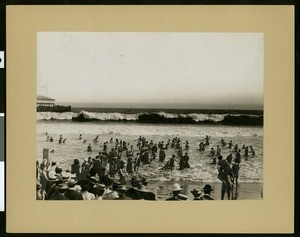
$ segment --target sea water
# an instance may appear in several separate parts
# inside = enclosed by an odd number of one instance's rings
[[[252,157],[249,153],[249,159],[242,158],[240,166],[240,172],[239,183],[263,183],[263,127],[259,126],[237,126],[209,125],[157,124],[144,124],[132,122],[75,122],[70,120],[44,119],[45,115],[40,120],[41,114],[38,113],[37,126],[37,160],[41,163],[43,155],[43,148],[47,148],[55,152],[50,154],[51,160],[56,161],[58,165],[64,169],[70,169],[71,165],[76,158],[82,163],[84,159],[90,157],[94,158],[102,149],[103,143],[110,140],[111,138],[125,141],[134,146],[135,152],[135,157],[138,149],[136,140],[140,135],[157,143],[161,141],[165,143],[175,137],[180,137],[184,149],[185,140],[189,142],[189,149],[182,151],[188,153],[190,160],[189,161],[191,168],[181,171],[176,168],[173,172],[161,170],[165,163],[158,163],[158,156],[151,164],[145,165],[142,164],[139,170],[140,174],[147,176],[151,180],[161,182],[168,182],[172,181],[185,182],[198,182],[209,183],[220,182],[217,177],[217,166],[210,164],[212,161],[208,154],[212,146],[216,149],[218,144],[221,148],[221,155],[225,157],[230,154],[235,154],[227,147],[222,147],[219,141],[223,138],[227,144],[230,140],[235,145],[237,143],[240,149],[243,145],[248,146],[252,145],[255,150],[256,155]],[[199,143],[204,140],[206,135],[210,136],[210,146],[203,152],[199,152]],[[177,154],[175,149],[169,148],[166,152],[166,157],[165,162],[174,154]],[[46,133],[54,138],[54,142],[46,142]],[[59,144],[58,140],[60,135],[67,139],[65,143]],[[91,152],[87,152],[87,146],[90,142],[94,150]],[[92,141],[98,134],[99,142],[94,144]],[[109,143],[108,150],[115,145]],[[79,140],[79,134],[82,134],[82,140]],[[243,158],[244,149],[240,151]],[[87,143],[83,144],[83,139],[86,139]],[[125,153],[122,158],[126,162]]]

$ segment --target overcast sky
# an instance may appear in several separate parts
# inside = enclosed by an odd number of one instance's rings
[[[97,32],[90,33],[84,32],[38,32],[37,50],[37,93],[54,98],[57,103],[87,103],[107,105],[121,104],[127,107],[141,104],[153,107],[158,107],[162,104],[169,104],[191,108],[208,108],[212,107],[256,109],[261,109],[263,104],[263,33],[151,33]]]

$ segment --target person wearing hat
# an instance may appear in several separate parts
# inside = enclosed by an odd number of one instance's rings
[[[132,187],[126,190],[125,193],[126,196],[134,200],[136,200],[140,199],[140,197],[139,193],[136,188],[143,185],[142,181],[137,177],[133,176],[131,182]]]
[[[103,194],[102,195],[102,200],[115,200],[113,199],[118,198],[118,195],[116,191],[112,189],[114,188],[112,187],[116,187],[116,184],[113,180],[113,179],[107,176],[104,176],[103,179],[103,184],[105,185]],[[115,185],[113,185],[114,183]]]
[[[126,186],[124,185],[118,185],[118,188],[117,186],[116,191],[118,192],[118,196],[120,196],[114,200],[132,200],[131,198],[126,196],[125,194],[126,190]]]
[[[65,195],[65,194],[68,189],[69,188],[67,184],[63,183],[60,183],[60,184],[56,186],[56,188],[57,192],[49,199],[52,200],[69,200]]]
[[[201,196],[200,198],[201,194],[201,190],[199,188],[195,188],[190,192],[193,194],[194,198],[193,200],[202,200]]]
[[[97,200],[103,200],[103,197],[102,197],[104,193],[105,189],[105,185],[104,184],[96,183],[93,188],[95,190],[95,194],[94,192],[96,199]]]
[[[57,193],[57,185],[61,184],[62,183],[64,182],[62,180],[57,178],[56,176],[51,176],[51,174],[48,178],[48,186],[47,193],[45,199],[47,200],[51,199],[51,197]]]
[[[65,182],[69,180],[70,178],[71,177],[67,174],[63,174],[59,179],[60,180],[63,182]]]
[[[210,192],[214,190],[213,189],[211,186],[212,185],[206,184],[202,190],[204,192],[204,196],[202,196],[202,200],[214,200],[214,198],[212,198],[210,194],[212,193]]]
[[[117,192],[113,190],[112,190],[108,187],[106,187],[102,196],[102,199],[105,200],[114,200],[118,198],[119,196]]]
[[[168,201],[178,201],[178,195],[181,193],[182,189],[178,183],[174,183],[176,184],[173,184],[171,188],[173,195],[173,196],[165,200]]]
[[[95,200],[96,198],[94,194],[90,192],[88,192],[89,188],[89,184],[88,183],[84,183],[86,184],[81,185],[81,193],[83,200]]]
[[[67,183],[67,184],[69,187],[70,188],[66,191],[65,195],[68,199],[73,200],[83,200],[83,197],[81,193],[77,191],[76,190],[75,186],[77,182],[76,180],[72,179],[70,179]]]
[[[146,188],[146,186],[142,184],[142,185],[137,186],[139,187],[134,187],[134,188],[138,193],[137,199],[140,200],[149,200],[149,197],[146,195],[151,192]],[[152,200],[151,198],[150,200]]]
[[[152,192],[148,190],[148,192],[146,192],[143,194],[144,200],[156,200],[156,195]],[[144,177],[141,179],[142,184],[146,187],[150,181],[148,178]]]

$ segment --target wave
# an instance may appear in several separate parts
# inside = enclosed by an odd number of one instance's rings
[[[78,113],[70,112],[63,113],[45,112],[41,112],[37,113],[37,120],[70,120],[78,122],[103,121],[107,121],[114,122],[112,121],[127,122],[149,123],[152,124],[207,124],[234,125],[263,126],[263,115],[235,114],[204,114],[196,113],[184,114],[180,113],[180,114],[161,112],[149,113],[123,113],[113,112],[115,113],[93,112],[82,111]]]

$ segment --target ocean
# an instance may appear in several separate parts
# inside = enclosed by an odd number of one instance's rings
[[[238,144],[239,148],[252,145],[255,150],[256,156],[249,156],[248,160],[242,159],[240,166],[240,172],[239,183],[263,184],[263,125],[248,124],[251,119],[264,119],[261,111],[226,111],[198,111],[182,110],[178,111],[158,110],[143,110],[135,111],[131,109],[124,111],[113,109],[86,109],[82,112],[80,108],[72,112],[64,113],[41,112],[37,113],[37,161],[42,162],[43,148],[53,149],[54,153],[50,154],[52,161],[56,161],[62,169],[70,169],[73,159],[78,158],[81,164],[85,158],[94,157],[102,150],[103,143],[113,138],[128,142],[134,146],[135,151],[137,151],[136,140],[140,135],[157,143],[161,140],[165,143],[176,136],[181,138],[184,145],[187,140],[191,148],[183,152],[188,152],[191,168],[183,171],[176,169],[172,172],[161,170],[164,164],[157,162],[158,158],[148,165],[141,165],[139,172],[154,182],[167,183],[174,182],[193,183],[220,183],[217,177],[217,166],[209,164],[212,160],[208,155],[211,148],[220,145],[223,157],[233,153],[228,147],[222,147],[219,142],[223,138],[227,144],[230,140],[234,145]],[[203,152],[199,152],[199,144],[207,135],[211,137],[210,146]],[[226,124],[222,123],[227,116],[232,116],[238,119],[238,124]],[[166,152],[166,162],[176,151],[170,148]],[[67,139],[65,144],[59,144],[58,140],[60,135]],[[54,142],[46,142],[46,133],[54,138]],[[78,138],[80,133],[87,141],[86,145]],[[86,151],[89,142],[93,146],[93,152]],[[94,144],[92,141],[98,134],[99,142]],[[153,116],[159,116],[160,120],[152,122]],[[151,119],[141,120],[141,116],[149,116]],[[123,159],[126,163],[126,158],[124,154]],[[109,151],[113,144],[109,144]],[[245,154],[242,149],[241,154]]]

